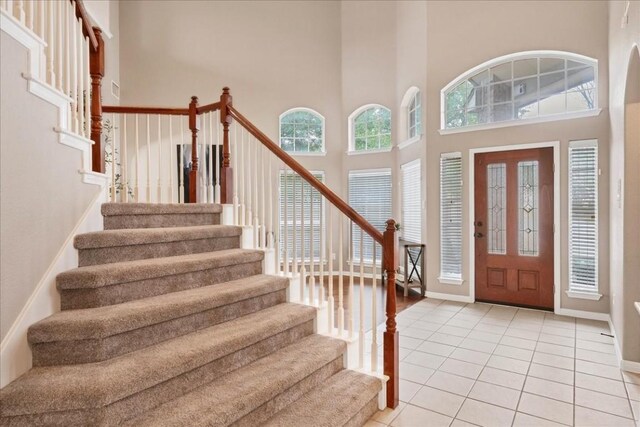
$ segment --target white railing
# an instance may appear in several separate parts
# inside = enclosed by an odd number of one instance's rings
[[[67,117],[66,130],[89,139],[91,132],[90,98],[91,92],[91,82],[89,62],[90,48],[90,41],[83,31],[84,22],[82,17],[77,18],[75,1],[59,0],[1,0],[0,9],[6,15],[10,16],[43,41],[45,47],[41,64],[40,75],[46,83],[69,98],[70,105]]]

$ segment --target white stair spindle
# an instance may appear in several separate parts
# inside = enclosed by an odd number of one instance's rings
[[[26,22],[26,16],[24,8],[24,4],[23,0],[16,0],[16,4],[18,12],[18,19],[24,26]]]
[[[117,133],[116,129],[116,114],[112,114],[111,117],[112,128],[111,149],[111,169],[110,202],[116,202],[116,182],[115,178],[116,172],[116,137]]]
[[[353,222],[350,221],[349,250],[350,265],[349,268],[349,277],[348,300],[348,316],[347,325],[348,335],[350,339],[353,338],[354,320],[354,299],[353,295],[354,281],[354,262],[353,233]]]
[[[301,251],[300,284],[300,288],[301,302],[304,302],[304,298],[306,285],[306,272],[305,263],[306,265],[305,257],[306,253],[305,248],[306,245],[305,242],[305,186],[306,182],[301,179],[301,194],[300,201],[301,211],[300,216],[301,220],[300,235],[301,247]]]
[[[121,171],[120,175],[121,195],[121,200],[126,203],[130,202],[129,201],[128,187],[127,176],[128,176],[127,169],[127,118],[126,114],[123,114],[122,118],[121,143]]]
[[[79,93],[78,66],[79,62],[77,45],[78,41],[78,26],[75,18],[75,14],[72,13],[71,25],[73,30],[71,43],[72,61],[71,67],[72,69],[72,88],[71,92],[72,104],[73,130],[75,133],[79,133],[80,126],[79,122],[78,109],[80,96]]]
[[[215,203],[220,203],[220,168],[221,164],[219,159],[220,153],[219,147],[221,138],[220,115],[220,110],[216,110],[216,127],[215,156],[216,161],[214,171],[215,169],[215,186],[214,190],[215,198]],[[234,179],[234,192],[236,187],[236,182]],[[237,131],[236,134],[236,146],[238,145],[237,138]],[[236,168],[238,165],[238,159],[236,159]],[[233,171],[237,175],[237,171]]]
[[[169,187],[169,203],[174,203],[174,169],[176,165],[174,161],[174,154],[175,148],[173,142],[173,126],[172,128],[173,117],[169,114],[169,170],[170,174]]]
[[[214,128],[213,124],[214,116],[213,112],[208,114],[209,118],[209,131],[210,135],[209,140],[209,153],[208,157],[209,169],[207,175],[208,201],[210,203],[214,203],[214,183],[213,185],[214,175],[213,161],[214,155],[214,135],[217,136],[217,128]],[[230,145],[231,148],[231,142]]]
[[[319,296],[318,300],[321,307],[324,303],[325,294],[324,287],[324,274],[325,246],[325,231],[323,227],[324,217],[323,212],[324,214],[323,204],[324,206],[324,199],[322,195],[319,195],[320,199],[320,203],[319,222],[320,243],[319,254]]]
[[[359,289],[359,366],[362,370],[364,366],[365,338],[365,318],[364,273],[364,258],[363,254],[364,232],[362,228],[360,228],[360,233],[359,252],[360,256]]]
[[[267,235],[266,216],[266,198],[267,192],[265,188],[267,184],[266,169],[266,152],[264,147],[261,143],[259,146],[260,154],[260,165],[261,169],[260,178],[261,187],[260,196],[261,207],[260,218],[261,224],[260,231],[261,247],[266,250],[267,248],[267,243],[266,239]]]
[[[91,87],[90,66],[90,62],[89,40],[85,40],[83,37],[82,41],[82,45],[84,50],[85,59],[84,63],[84,72],[85,102],[84,108],[85,122],[85,137],[90,140],[91,136],[91,115],[90,111],[91,103]]]
[[[35,4],[34,0],[27,0],[27,26],[30,30],[35,31],[34,24],[35,8]]]
[[[233,189],[233,223],[236,225],[240,225],[240,217],[239,194],[240,186],[238,180],[238,166],[239,162],[240,148],[238,138],[238,126],[234,121],[233,146],[233,151],[234,155],[231,157],[232,161],[233,175],[233,180],[234,184]],[[218,126],[218,131],[217,135],[219,135],[219,120],[217,120]],[[217,115],[219,115],[219,111],[217,111]],[[217,170],[218,165],[216,165]]]
[[[134,197],[134,201],[137,202],[139,201],[139,174],[140,176],[139,169],[139,118],[138,114],[135,114],[135,176]]]
[[[340,336],[342,336],[344,331],[344,301],[343,303],[344,291],[343,286],[344,284],[343,265],[344,227],[344,220],[340,214],[339,223],[339,256],[338,262],[339,266],[338,279],[338,331]]]
[[[298,256],[297,243],[298,245],[297,236],[297,209],[296,190],[297,174],[292,171],[293,182],[292,183],[292,202],[293,206],[292,213],[292,232],[293,236],[292,247],[292,271],[293,277],[298,277]]]
[[[158,137],[158,167],[157,196],[157,203],[162,203],[162,176],[163,172],[162,163],[162,134],[161,130],[162,126],[161,115],[157,115],[158,125],[157,133]]]
[[[259,197],[258,169],[259,165],[258,161],[259,141],[255,138],[253,142],[254,147],[253,154],[254,155],[253,162],[252,176],[254,177],[253,182],[254,189],[252,193],[254,197],[253,204],[253,212],[254,216],[253,220],[254,242],[254,248],[259,248],[259,231],[260,227],[259,220],[259,207],[258,203]]]
[[[77,132],[80,136],[85,134],[85,119],[84,114],[85,110],[84,107],[85,103],[84,84],[84,78],[83,65],[85,60],[84,55],[83,42],[84,40],[82,32],[82,19],[78,23],[78,37],[77,41],[78,59],[77,69],[78,77],[78,104],[79,128]]]
[[[284,258],[283,271],[286,276],[289,272],[289,243],[288,238],[289,220],[288,193],[288,187],[289,183],[288,176],[288,170],[285,165],[280,178],[285,183],[280,187],[284,189],[284,207],[282,215],[284,219],[283,224],[284,222],[284,241],[283,239],[284,247]]]
[[[273,205],[273,176],[272,157],[269,153],[268,158],[267,166],[268,174],[268,181],[267,185],[268,189],[268,220],[270,236],[267,243],[269,248],[273,249],[275,245],[275,241],[274,237],[275,229]]]
[[[333,334],[334,324],[334,302],[333,289],[334,285],[333,280],[333,242],[332,213],[331,204],[328,204],[326,213],[327,215],[327,237],[328,243],[327,247],[328,267],[328,283],[327,285],[328,297],[327,301],[328,305],[328,330],[330,334]]]
[[[246,197],[245,184],[246,180],[245,175],[247,171],[244,167],[245,165],[245,148],[244,137],[245,131],[242,126],[240,129],[240,136],[238,153],[236,166],[239,179],[238,185],[239,195],[239,211],[238,213],[239,225],[244,226],[246,222],[246,215],[245,211],[246,207]],[[218,169],[218,165],[216,169]]]
[[[55,35],[54,31],[55,27],[55,2],[52,1],[46,2],[47,6],[47,34],[45,40],[47,44],[47,81],[52,87],[56,87],[55,64],[54,58],[55,54]]]
[[[71,41],[71,26],[74,21],[72,18],[72,7],[71,2],[63,2],[64,8],[64,67],[65,87],[64,91],[66,95],[71,95],[71,68],[72,64]],[[69,115],[69,122],[68,124],[70,130],[71,128],[71,115]]]
[[[149,203],[151,202],[151,177],[150,173],[151,169],[151,149],[150,126],[150,117],[148,113],[146,116],[146,146],[147,150],[146,177],[146,202]]]
[[[179,203],[184,203],[184,118],[179,116],[180,126],[180,138],[179,161]]]
[[[64,53],[63,49],[64,33],[63,22],[64,24],[64,2],[56,2],[56,32],[57,68],[57,88],[61,91],[63,91],[63,87],[64,77],[63,73]]]
[[[372,260],[372,335],[371,358],[371,372],[377,372],[377,368],[378,364],[377,359],[378,348],[377,339],[377,277],[376,254],[376,243],[373,239],[372,245],[373,249]]]
[[[315,224],[314,217],[314,210],[313,195],[314,191],[313,187],[309,186],[309,197],[310,201],[309,214],[310,219],[309,244],[310,249],[309,252],[310,277],[309,282],[309,297],[310,305],[315,306],[315,288],[314,245],[314,228]]]
[[[246,166],[245,170],[247,174],[246,179],[246,197],[247,213],[247,217],[246,226],[253,226],[253,219],[252,204],[253,200],[252,193],[252,184],[253,180],[250,178],[254,175],[252,167],[252,153],[251,136],[248,134],[246,134],[246,145],[245,143],[246,151]]]
[[[39,1],[35,4],[37,4],[38,16],[38,29],[37,33],[42,40],[46,40],[45,25],[46,20],[45,5],[45,1]],[[12,10],[13,4],[13,0],[7,0],[7,8],[11,15],[13,15]],[[70,21],[74,23],[74,20]]]

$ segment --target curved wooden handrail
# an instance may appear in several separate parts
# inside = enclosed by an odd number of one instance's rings
[[[275,155],[283,161],[290,168],[304,179],[331,203],[382,246],[383,243],[383,234],[356,211],[305,168],[273,141],[255,126],[232,106],[227,106],[229,115],[237,121]]]
[[[221,105],[222,104],[218,101],[207,105],[197,107],[196,112],[198,113],[196,114],[201,114],[213,111],[219,110]]]
[[[182,115],[189,116],[189,108],[168,108],[148,107],[126,106],[102,106],[102,112],[107,113],[134,114],[143,114],[166,115]]]
[[[83,32],[84,36],[88,38],[90,43],[91,49],[93,52],[97,51],[99,47],[99,43],[95,33],[93,27],[91,19],[88,14],[82,0],[70,0],[75,6],[75,12],[76,18],[81,19],[83,27]]]

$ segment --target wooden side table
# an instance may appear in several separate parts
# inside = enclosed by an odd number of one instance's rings
[[[424,258],[426,247],[424,244],[405,243],[404,246],[404,297],[408,296],[409,288],[420,288],[421,297],[424,297],[426,290],[426,284],[423,278],[425,273],[425,263]],[[414,274],[420,282],[419,285],[412,284]]]

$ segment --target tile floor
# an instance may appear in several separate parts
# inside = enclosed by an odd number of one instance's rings
[[[367,423],[366,427],[439,426],[557,426],[561,425],[611,427],[639,426],[640,412],[640,374],[625,373],[616,367],[617,362],[612,338],[601,334],[610,332],[607,323],[561,316],[547,312],[486,304],[467,304],[426,298],[398,314],[400,337],[400,405],[394,411],[387,409],[378,413]]]

